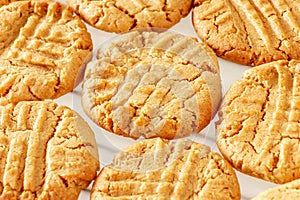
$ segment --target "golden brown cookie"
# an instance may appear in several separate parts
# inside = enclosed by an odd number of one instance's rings
[[[98,176],[93,185],[91,193],[91,200],[102,199],[161,199],[188,200],[186,199],[217,200],[231,200],[240,199],[240,192],[238,180],[232,168],[218,153],[210,152],[209,147],[192,141],[187,139],[180,139],[173,142],[159,138],[148,139],[135,143],[116,155],[112,164],[104,167]]]
[[[4,5],[6,5],[16,0],[0,0],[0,7]]]
[[[262,65],[246,71],[243,76],[242,80],[236,81],[231,87],[227,93],[219,113],[220,121],[218,127],[217,143],[220,150],[226,159],[236,168],[244,173],[277,183],[285,183],[291,181],[300,177],[300,145],[299,140],[300,124],[299,120],[300,114],[300,61],[293,60],[291,61],[278,61]]]
[[[64,106],[60,106],[53,102],[39,101],[30,101],[26,102],[20,102],[16,105],[10,104],[0,107],[0,199],[64,199],[66,200],[77,199],[81,190],[87,187],[91,181],[95,178],[97,170],[99,169],[98,152],[94,135],[86,122],[76,113],[70,109]]]
[[[300,21],[299,13],[300,11],[300,1],[269,0],[265,1],[231,0],[195,0],[193,12],[193,21],[194,27],[201,39],[214,49],[218,56],[245,65],[257,65],[282,59],[300,59],[300,45],[299,41]]]
[[[218,62],[214,53],[205,45],[190,37],[168,32],[159,33],[153,32],[140,32],[134,31],[117,37],[99,47],[96,59],[87,66],[83,85],[82,98],[82,104],[85,111],[90,118],[105,129],[114,133],[125,136],[135,138],[142,136],[147,138],[156,137],[168,138],[168,139],[187,136],[194,132],[197,133],[207,125],[215,114],[221,99],[221,85]]]
[[[192,0],[170,0],[166,1],[160,0],[146,0],[148,1],[140,0],[103,0],[99,1],[87,0],[67,0],[68,4],[88,23],[93,26],[104,31],[120,33],[122,32],[126,32],[133,29],[150,27],[161,28],[169,28],[179,22],[181,18],[187,16],[191,9],[192,5]]]
[[[267,190],[263,192],[254,198],[251,199],[254,200],[293,200],[300,199],[300,179],[293,181]]]
[[[91,37],[84,24],[79,17],[75,15],[71,9],[57,2],[43,1],[17,1],[0,7],[0,106],[10,102],[16,102],[24,100],[33,100],[54,99],[72,90],[76,84],[77,76],[91,57],[92,45]]]

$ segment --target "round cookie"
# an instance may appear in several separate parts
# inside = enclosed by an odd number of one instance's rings
[[[64,106],[60,106],[53,102],[39,101],[28,101],[15,104],[9,104],[5,106],[0,106],[0,192],[0,199],[63,199],[67,200],[77,199],[81,190],[87,187],[92,180],[96,177],[99,166],[97,146],[93,132],[85,121],[76,113],[70,109]]]
[[[194,0],[193,21],[194,27],[200,38],[215,50],[218,56],[229,60],[235,62],[246,65],[255,65],[255,66],[273,61],[280,60],[300,59],[300,45],[299,41],[300,21],[299,13],[300,11],[300,1],[252,1],[244,0],[238,1],[228,0]]]
[[[300,197],[300,179],[293,181],[276,187],[268,189],[252,199],[253,200],[281,200],[285,199],[288,200],[292,200],[299,199]]]
[[[90,34],[87,31],[86,27],[79,17],[75,15],[71,9],[57,2],[45,1],[17,1],[0,7],[0,84],[0,106],[12,102],[18,102],[24,100],[34,100],[53,99],[58,97],[71,91],[79,81],[78,76],[85,67],[86,62],[90,60],[92,51],[92,42]]]
[[[157,28],[169,28],[179,22],[181,18],[187,16],[191,9],[192,5],[192,0],[170,0],[166,1],[160,0],[150,0],[146,1],[134,0],[126,1],[128,0],[106,0],[102,1],[82,0],[67,0],[68,4],[74,9],[77,14],[83,18],[86,22],[95,27],[104,31],[120,33],[123,32],[127,32],[131,29],[152,27]]]
[[[160,137],[168,139],[187,136],[194,132],[197,133],[207,125],[215,114],[221,99],[221,84],[217,56],[206,46],[190,37],[168,32],[159,33],[155,32],[141,32],[133,31],[117,37],[100,47],[94,61],[88,64],[85,73],[82,94],[82,102],[83,108],[89,117],[99,125],[110,132],[129,137],[138,138],[142,136],[146,138]]]
[[[179,139],[173,142],[159,138],[148,139],[135,143],[116,155],[112,164],[104,167],[98,176],[93,185],[91,192],[91,200],[102,199],[175,199],[181,200],[190,199],[199,199],[215,200],[219,199],[228,200],[240,199],[240,190],[237,178],[232,168],[218,153],[210,152],[209,147],[192,141],[187,139]]]
[[[277,183],[285,183],[300,178],[300,158],[298,154],[300,153],[299,135],[300,127],[299,119],[300,113],[300,61],[293,60],[291,61],[277,61],[259,66],[246,71],[243,76],[242,80],[236,81],[226,94],[219,115],[220,120],[217,126],[217,143],[220,150],[224,156],[234,167],[243,172],[253,176]]]

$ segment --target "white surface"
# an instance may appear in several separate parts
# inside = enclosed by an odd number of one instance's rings
[[[105,131],[97,126],[89,119],[83,111],[81,105],[81,83],[73,92],[63,96],[55,101],[61,104],[69,106],[75,110],[83,117],[84,117],[94,131],[96,138],[102,167],[111,163],[114,154],[126,146],[134,142],[134,140],[114,135]],[[275,186],[276,185],[265,181],[245,175],[237,171],[237,174],[239,181],[243,200],[249,199],[268,188]],[[244,71],[250,67],[239,65],[219,58],[219,63],[221,72],[223,96],[233,82],[234,81],[240,79]],[[218,117],[216,117],[200,134],[189,136],[195,141],[209,145],[213,151],[218,151],[215,141],[215,126],[214,124]],[[172,30],[185,35],[194,36],[198,38],[193,28],[191,21],[191,15],[181,20],[181,22],[169,30]],[[92,36],[94,48],[117,34],[113,34],[98,30],[87,25],[88,28]],[[89,189],[81,192],[79,199],[84,200],[89,199]],[[64,3],[64,0],[59,0]]]

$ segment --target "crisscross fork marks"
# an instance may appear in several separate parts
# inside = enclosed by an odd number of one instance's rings
[[[124,198],[128,199],[143,198],[147,199],[152,198],[181,200],[188,199],[197,199],[201,198],[210,199],[238,199],[240,194],[233,190],[238,189],[237,181],[233,171],[227,163],[216,153],[210,153],[208,147],[181,139],[173,144],[167,142],[158,148],[149,148],[158,143],[155,140],[162,140],[160,139],[153,139],[153,140],[141,141],[141,145],[133,144],[126,153],[132,153],[137,148],[143,151],[137,150],[138,157],[117,157],[118,163],[123,162],[124,165],[115,166],[116,159],[112,165],[104,167],[94,184],[92,190],[91,199],[103,198],[110,199],[120,199]],[[146,154],[152,154],[156,155],[157,151],[161,151],[166,152],[167,159],[163,156],[159,159],[160,167],[152,168],[152,164],[144,165],[145,167],[141,169],[136,168],[136,165],[132,165],[131,161],[141,163],[134,160],[142,157]],[[151,161],[146,159],[142,159],[142,163],[150,163]],[[230,183],[227,185],[224,180],[230,180]],[[211,191],[211,186],[216,187]],[[219,192],[217,195],[214,190]],[[146,143],[147,147],[143,148]]]
[[[59,63],[66,59],[66,50],[72,46],[75,41],[71,41],[78,34],[78,30],[75,29],[68,25],[69,16],[65,13],[68,12],[61,5],[55,4],[51,4],[46,7],[45,13],[35,13],[32,15],[29,14],[26,24],[22,27],[20,29],[19,35],[11,46],[9,50],[8,56],[4,58],[11,60],[16,63],[20,62],[24,63],[28,65],[36,65],[46,67],[52,71],[56,70],[52,68],[60,67]],[[85,49],[86,47],[82,46],[77,48]],[[29,6],[29,13],[32,12]],[[68,23],[62,25],[62,22]]]
[[[299,10],[299,2],[295,1],[283,0],[278,1],[274,0],[263,1],[259,0],[232,0],[228,1],[218,0],[207,0],[202,2],[198,1],[195,2],[194,19],[195,27],[200,37],[204,40],[208,42],[211,47],[215,50],[218,55],[236,62],[247,65],[257,65],[277,60],[288,59],[299,59],[299,52],[294,50],[299,48],[298,35],[300,24],[300,19],[297,14]],[[225,6],[215,6],[215,4],[223,5]],[[210,11],[216,10],[215,13]]]
[[[298,156],[299,147],[298,143],[300,138],[299,134],[300,126],[299,122],[300,110],[298,103],[300,102],[299,93],[299,62],[295,60],[290,61],[278,61],[260,66],[247,71],[243,76],[243,80],[236,82],[226,95],[221,115],[221,124],[217,141],[219,148],[226,158],[237,168],[243,172],[257,177],[277,183],[284,183],[295,179],[300,176],[300,171],[296,164],[300,162]],[[247,120],[241,123],[242,116],[248,116]],[[244,95],[240,96],[244,91],[248,91],[248,95]],[[258,109],[257,105],[263,105],[263,109]],[[260,85],[264,85],[263,90],[259,91]],[[267,98],[264,98],[265,90],[267,90]],[[227,132],[233,132],[236,134],[228,134]],[[262,98],[264,101],[257,101]],[[252,92],[251,88],[256,88]],[[251,105],[256,102],[256,106]],[[230,125],[235,123],[235,127]],[[229,129],[234,127],[234,131]]]
[[[29,101],[0,107],[1,118],[0,123],[0,198],[8,199],[21,198],[29,199],[38,198],[44,198],[50,195],[49,192],[51,191],[53,198],[57,198],[61,199],[65,196],[64,192],[68,194],[68,199],[77,199],[81,189],[86,187],[95,175],[99,165],[95,150],[95,141],[90,140],[89,135],[81,137],[81,127],[85,131],[90,131],[86,124],[82,123],[81,118],[75,113],[69,109],[63,106],[58,106],[56,103],[40,101],[42,102]],[[91,165],[73,162],[81,158],[85,158],[90,159]],[[71,169],[64,173],[60,172],[69,167]],[[65,154],[69,154],[71,158],[65,159]],[[54,186],[59,186],[61,190],[55,190]],[[54,156],[61,157],[62,162]],[[64,191],[61,195],[59,191]]]
[[[192,38],[172,33],[140,32],[135,31],[118,37],[100,47],[97,54],[97,60],[89,65],[86,71],[82,97],[84,109],[93,120],[102,127],[114,133],[134,138],[142,136],[148,138],[159,136],[166,138],[182,137],[201,130],[206,126],[218,107],[221,96],[221,86],[217,59],[213,51],[203,44],[196,41]]]
[[[35,100],[54,99],[72,90],[79,82],[77,76],[90,58],[92,47],[91,36],[87,31],[86,27],[79,17],[74,14],[71,8],[65,6],[58,2],[44,1],[16,1],[0,8],[0,27],[2,31],[0,34],[0,54],[1,76],[1,93],[0,104],[4,105],[8,103],[30,100]]]
[[[54,116],[49,113],[47,108],[44,106],[37,108],[27,104],[24,105],[16,107],[12,110],[6,109],[2,107],[2,112],[10,112],[14,113],[9,119],[7,118],[1,123],[9,125],[6,129],[7,134],[6,138],[10,141],[10,145],[6,155],[7,155],[5,169],[1,174],[3,174],[4,196],[12,192],[16,198],[24,192],[29,191],[34,193],[40,190],[43,184],[46,169],[45,162],[45,155],[47,143],[53,135],[51,129],[56,125],[50,122],[46,126],[44,122]],[[14,129],[18,129],[18,131],[13,131]],[[6,158],[4,154],[2,158]],[[44,133],[48,131],[48,134]],[[1,135],[2,139],[3,135]]]
[[[140,137],[135,132],[142,135],[148,135],[145,137],[150,137],[159,133],[163,127],[169,125],[159,123],[157,127],[153,127],[153,121],[157,121],[166,120],[165,123],[172,123],[175,127],[175,134],[185,130],[181,123],[186,121],[183,117],[188,117],[188,113],[175,112],[171,113],[169,110],[175,107],[179,109],[188,109],[192,112],[191,115],[195,116],[194,120],[195,127],[188,131],[196,131],[198,126],[197,121],[199,117],[199,110],[200,105],[195,105],[190,108],[189,104],[185,103],[198,94],[194,91],[193,86],[190,82],[194,82],[185,79],[181,72],[185,66],[190,68],[192,72],[196,74],[195,77],[201,79],[201,73],[200,69],[192,69],[193,67],[180,63],[168,66],[158,59],[164,60],[163,56],[162,58],[157,58],[157,62],[144,65],[142,63],[146,61],[137,62],[133,67],[134,68],[127,71],[125,78],[119,85],[117,90],[111,100],[113,108],[112,112],[115,119],[113,121],[122,131],[135,137]],[[184,94],[179,93],[179,90],[185,90]],[[153,55],[158,55],[157,52],[152,50]],[[142,126],[145,128],[141,129],[137,126]],[[195,97],[196,102],[197,97]]]

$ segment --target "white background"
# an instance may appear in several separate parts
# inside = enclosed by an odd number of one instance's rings
[[[89,124],[93,130],[97,141],[99,154],[100,156],[101,167],[111,164],[115,152],[136,141],[130,139],[108,133],[93,123],[86,115],[83,111],[81,105],[81,89],[82,85],[81,84],[72,92],[54,101],[60,104],[66,105],[78,112]],[[239,172],[236,172],[239,180],[241,190],[242,198],[244,200],[250,199],[267,188],[273,187],[276,185],[271,183],[252,177],[243,174]],[[234,81],[239,79],[242,77],[242,73],[250,67],[239,65],[219,58],[219,63],[221,71],[222,86],[223,96]],[[215,141],[215,124],[214,124],[218,117],[216,116],[208,126],[204,130],[197,134],[190,136],[191,139],[198,142],[203,143],[211,147],[211,151],[218,151]],[[171,30],[186,35],[193,36],[198,38],[193,28],[191,21],[191,13],[179,23],[170,29]],[[117,35],[99,30],[87,25],[88,29],[92,36],[94,48],[96,48],[104,42]],[[84,200],[89,199],[89,191],[91,187],[81,192],[79,199]],[[64,0],[58,0],[64,4],[66,4]]]

